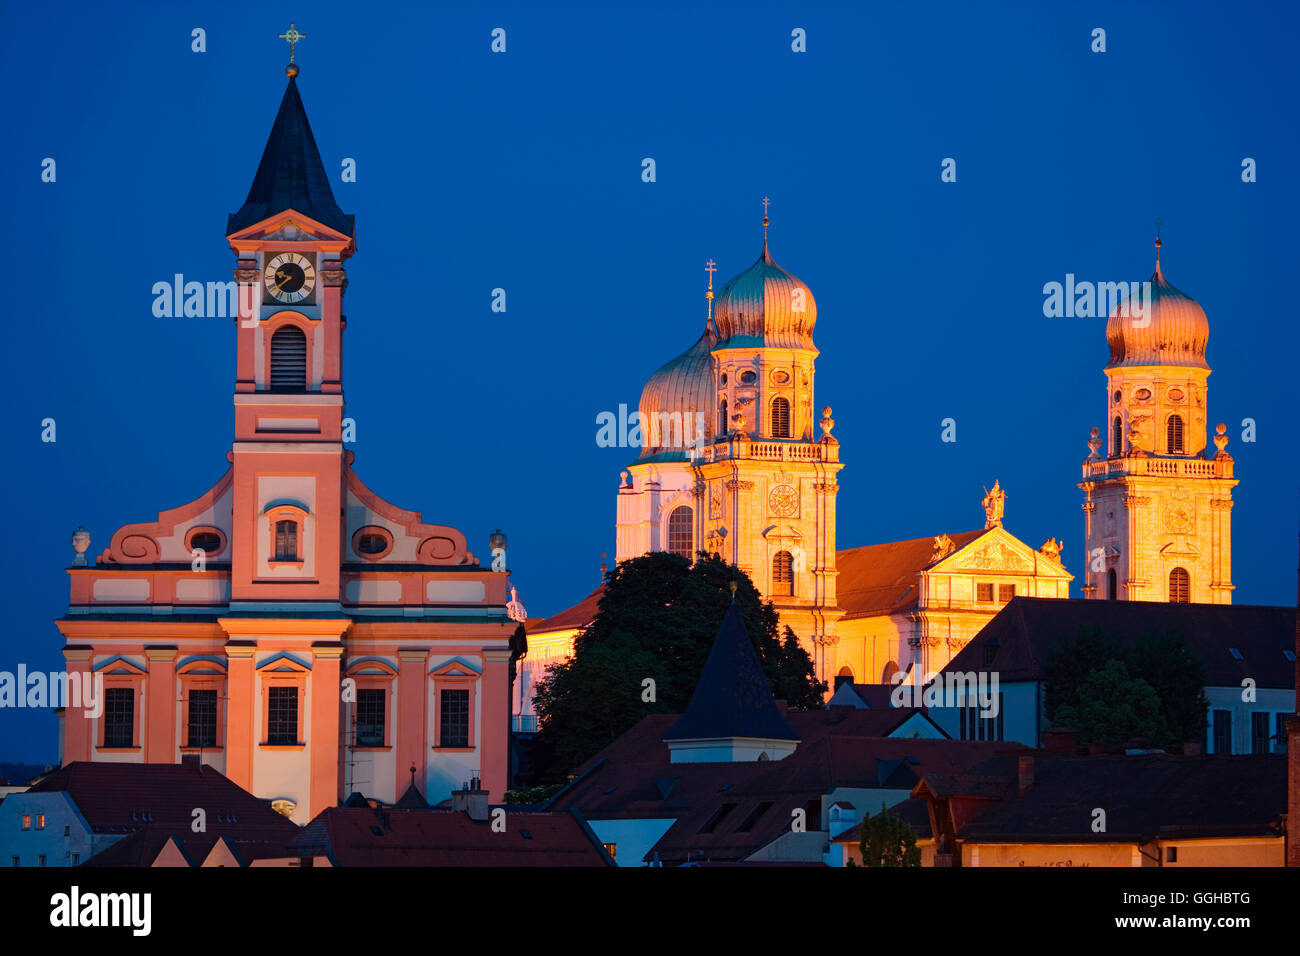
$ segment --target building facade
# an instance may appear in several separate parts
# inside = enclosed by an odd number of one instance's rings
[[[1106,329],[1111,358],[1106,366],[1107,438],[1093,427],[1083,471],[1087,571],[1083,589],[1086,598],[1216,604],[1231,604],[1231,526],[1233,459],[1227,452],[1226,425],[1217,425],[1213,453],[1207,447],[1209,369],[1205,356],[1210,327],[1204,309],[1166,280],[1160,267],[1158,238],[1156,268],[1149,285],[1152,292],[1144,309],[1121,302],[1110,315]]]
[[[246,202],[229,219],[225,235],[235,256],[240,308],[235,330],[234,439],[225,473],[205,494],[150,521],[121,527],[93,565],[84,559],[89,537],[78,533],[68,612],[59,622],[69,672],[91,686],[103,679],[102,713],[71,705],[65,713],[63,760],[175,763],[191,752],[255,795],[271,799],[296,822],[305,822],[353,790],[389,802],[413,783],[433,803],[475,777],[499,800],[507,784],[511,671],[518,639],[507,609],[508,574],[481,566],[460,531],[394,505],[370,491],[353,469],[343,392],[346,262],[355,250],[354,218],[337,207],[314,140],[290,64],[288,84]]]

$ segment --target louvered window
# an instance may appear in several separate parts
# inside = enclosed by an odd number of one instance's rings
[[[1184,568],[1175,568],[1169,574],[1169,602],[1174,603],[1190,603],[1190,575]]]
[[[1113,422],[1112,443],[1111,456],[1115,457],[1122,456],[1123,450],[1122,419],[1117,416]]]
[[[772,590],[774,595],[783,596],[794,596],[794,583],[793,562],[791,553],[787,551],[778,551],[773,559],[772,572]]]
[[[302,330],[294,326],[285,326],[274,333],[271,342],[271,389],[281,391],[306,391],[306,336]]]
[[[728,414],[728,402],[724,398],[721,403],[718,430],[719,436],[723,436],[729,431]]]
[[[1167,427],[1167,448],[1169,454],[1180,454],[1184,452],[1184,426],[1182,418],[1178,415],[1171,415],[1168,420]]]
[[[771,409],[771,433],[773,438],[790,438],[790,405],[788,400],[782,396],[773,399]]]

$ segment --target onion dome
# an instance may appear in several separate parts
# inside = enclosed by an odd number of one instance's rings
[[[1122,303],[1112,312],[1107,324],[1107,339],[1110,349],[1110,360],[1107,367],[1164,365],[1209,368],[1204,357],[1209,335],[1209,326],[1206,314],[1196,301],[1168,283],[1161,271],[1158,240],[1156,269],[1150,281],[1151,301],[1140,316],[1129,314],[1126,303]]]
[[[775,263],[770,255],[765,237],[762,255],[752,266],[727,282],[717,297],[714,312],[718,328],[719,348],[767,347],[813,349],[812,333],[816,320],[816,303],[808,286]]]
[[[649,378],[642,392],[639,404],[639,419],[642,432],[642,450],[638,460],[683,461],[689,460],[688,447],[698,441],[708,442],[712,436],[715,399],[711,352],[718,339],[710,324],[706,329],[693,346],[664,365]],[[705,432],[703,439],[699,439],[696,428],[702,413]]]

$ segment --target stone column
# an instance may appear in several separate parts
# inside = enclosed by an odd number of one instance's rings
[[[489,791],[490,802],[501,802],[508,784],[508,753],[510,742],[509,711],[509,665],[511,652],[508,648],[496,649],[484,648],[483,652],[484,668],[481,680],[481,721],[478,741],[480,757],[482,787]]]
[[[104,706],[102,686],[97,690],[92,684],[93,676],[90,670],[92,651],[91,647],[64,647],[63,653],[67,664],[69,695],[64,712],[63,728],[64,732],[63,755],[64,765],[76,761],[88,761],[93,760],[94,732],[99,722],[90,716],[96,708],[101,714]],[[75,675],[80,695],[80,700],[71,699],[72,676]],[[17,693],[25,693],[24,689],[19,688]],[[93,707],[85,706],[92,703]]]
[[[226,759],[225,775],[233,782],[249,791],[253,791],[253,755],[257,742],[253,734],[260,733],[255,716],[256,705],[254,664],[255,642],[240,642],[230,641],[225,648],[228,662],[227,684],[226,733],[225,739]]]
[[[416,766],[415,778],[422,795],[427,795],[427,783],[426,770],[428,753],[433,743],[427,739],[427,704],[429,692],[429,680],[427,676],[428,648],[398,650],[399,670],[396,683],[398,703],[393,736],[396,764],[396,792],[399,797],[405,792],[410,780],[410,766]]]
[[[145,647],[145,656],[148,662],[148,690],[144,705],[147,710],[146,726],[148,731],[144,744],[144,759],[146,763],[176,763],[177,687],[175,668],[177,648],[173,646]]]
[[[341,684],[340,675],[341,659],[344,649],[342,642],[315,642],[312,647],[313,662],[310,680],[310,729],[307,741],[309,752],[309,818],[314,818],[322,811],[339,803],[341,754],[340,749]]]

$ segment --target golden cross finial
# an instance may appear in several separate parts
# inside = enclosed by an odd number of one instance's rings
[[[767,239],[767,231],[770,221],[768,215],[768,208],[771,200],[765,196],[762,201],[764,208],[763,229],[764,227],[764,249],[766,254],[768,240]]]
[[[279,35],[279,38],[284,39],[289,43],[291,52],[290,61],[290,65],[294,65],[294,47],[297,42],[307,37],[297,31],[294,23],[292,21],[288,33]]]
[[[1159,259],[1161,244],[1161,234],[1162,220],[1158,216],[1156,220],[1157,232],[1157,237],[1154,244],[1156,249],[1156,264],[1159,268]]]
[[[709,274],[709,290],[712,291],[713,285],[713,273],[717,271],[715,261],[711,259],[706,262],[706,270]]]

